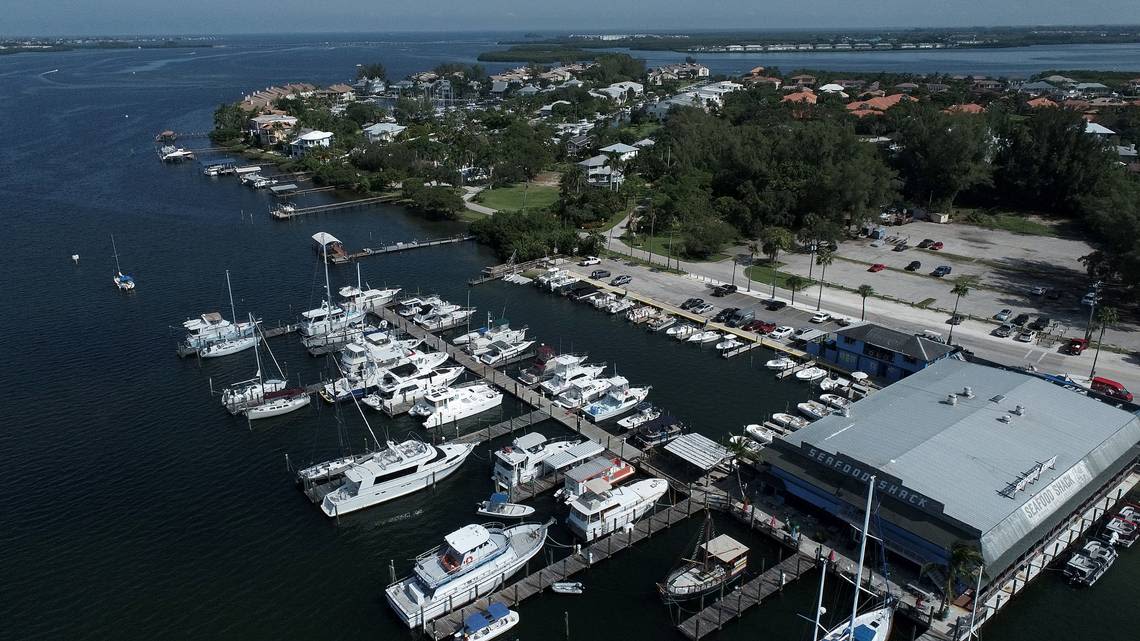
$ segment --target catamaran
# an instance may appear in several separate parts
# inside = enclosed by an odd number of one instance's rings
[[[388,586],[385,591],[388,602],[402,622],[410,628],[423,627],[428,622],[494,591],[539,553],[547,538],[548,524],[524,523],[508,527],[495,523],[467,525],[445,536],[443,544],[418,556],[411,575]]]
[[[688,600],[717,591],[742,576],[747,566],[749,548],[727,535],[714,536],[713,521],[710,513],[706,512],[704,525],[692,554],[682,559],[679,565],[669,573],[664,583],[658,585],[659,592],[666,603],[674,603]]]
[[[133,291],[135,288],[135,282],[132,276],[123,273],[120,266],[114,238],[112,233],[111,239],[116,267],[116,274],[113,279],[114,283],[120,291]]]
[[[669,488],[666,479],[654,478],[635,482],[627,486],[615,488],[602,479],[594,479],[586,482],[586,491],[570,503],[570,513],[566,520],[567,525],[571,531],[585,541],[590,542],[607,534],[617,531],[648,513]]]
[[[489,410],[501,405],[504,394],[489,384],[478,383],[464,387],[438,387],[427,392],[409,411],[411,415],[424,417],[424,427],[429,429],[451,423]]]

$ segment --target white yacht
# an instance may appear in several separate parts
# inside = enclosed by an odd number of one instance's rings
[[[411,575],[389,586],[385,591],[389,604],[404,624],[411,628],[424,627],[429,621],[461,607],[498,588],[540,551],[546,540],[549,524],[524,523],[508,527],[499,524],[467,525],[445,536],[443,544],[417,557]]]
[[[441,298],[435,295],[426,297],[414,296],[400,300],[397,304],[396,309],[397,314],[403,317],[413,317],[418,314],[425,308],[430,308],[435,305],[443,302]]]
[[[187,334],[179,349],[192,353],[213,343],[229,339],[253,336],[255,324],[251,322],[233,323],[223,318],[221,314],[217,312],[204,313],[198,318],[186,320],[181,325],[187,330]]]
[[[797,409],[803,414],[811,420],[817,420],[835,413],[833,409],[817,401],[811,400],[797,404]]]
[[[474,314],[475,310],[472,308],[464,308],[456,307],[453,309],[447,309],[437,312],[434,311],[422,316],[418,316],[412,320],[428,331],[434,331],[446,329],[454,327],[466,322],[468,318]]]
[[[534,363],[519,374],[519,380],[526,385],[532,385],[550,379],[556,375],[584,362],[588,356],[568,354],[556,355],[552,348],[544,346],[538,349]]]
[[[343,482],[325,495],[321,503],[321,509],[328,517],[334,517],[383,503],[428,487],[454,472],[474,449],[474,445],[452,443],[435,446],[413,439],[398,443],[389,442],[385,448],[361,461],[347,466],[342,472]]]
[[[401,290],[396,288],[375,289],[362,284],[360,263],[357,263],[357,285],[341,287],[338,292],[342,299],[345,306],[351,309],[357,309],[366,312],[376,312],[391,303]]]
[[[593,365],[586,365],[577,363],[560,372],[553,377],[541,383],[539,387],[544,394],[555,397],[570,389],[571,385],[576,381],[595,379],[605,371],[605,364]]]
[[[779,425],[787,428],[791,430],[797,430],[808,426],[811,422],[806,419],[789,413],[776,413],[772,415],[772,421]]]
[[[633,429],[645,424],[658,418],[662,415],[662,411],[650,403],[646,402],[642,402],[635,407],[635,413],[618,421],[616,424],[626,430]]]
[[[483,327],[455,338],[452,343],[459,346],[464,346],[464,350],[473,355],[478,356],[485,352],[496,340],[512,344],[520,342],[526,339],[527,327],[516,329],[511,328],[508,321],[504,321],[495,326],[489,314],[487,324]]]
[[[599,400],[587,406],[584,411],[585,415],[592,421],[596,423],[621,415],[631,410],[645,399],[650,391],[650,387],[629,387],[628,382],[624,385],[612,383],[606,394]]]
[[[377,391],[362,397],[361,402],[373,409],[394,412],[400,407],[420,400],[432,389],[450,386],[463,374],[464,368],[460,366],[425,369],[409,365],[402,368],[394,368],[387,371],[381,380]]]
[[[1110,544],[1094,539],[1089,539],[1082,548],[1073,553],[1064,568],[1064,574],[1071,584],[1091,587],[1102,577],[1113,564],[1117,558],[1118,554]]]
[[[211,358],[227,356],[249,349],[257,345],[260,339],[256,336],[244,336],[246,337],[233,338],[212,343],[205,347],[198,350],[198,353],[201,358]]]
[[[385,361],[383,365],[370,363],[358,375],[347,375],[325,384],[320,391],[321,398],[330,403],[347,401],[354,397],[361,398],[376,390],[389,372],[398,368],[407,376],[413,370],[429,371],[441,366],[447,360],[448,354],[441,352],[424,353],[413,350],[407,355],[402,355],[392,360]]]
[[[723,340],[719,342],[714,346],[717,351],[728,351],[742,346],[745,344],[735,336],[729,335]]]
[[[320,307],[302,312],[299,333],[305,338],[324,336],[343,330],[364,320],[365,311],[357,308],[346,308],[340,305],[330,304],[327,300],[322,302]]]
[[[720,332],[713,330],[703,330],[694,333],[687,338],[687,342],[692,342],[702,344],[720,341],[723,336]]]
[[[809,382],[818,380],[827,376],[826,370],[818,367],[809,367],[795,373],[795,377],[799,380],[805,381],[809,381]]]
[[[409,411],[412,415],[424,417],[424,428],[430,428],[442,426],[483,412],[501,406],[504,394],[489,384],[480,383],[463,387],[438,387],[427,392]]]
[[[850,627],[849,623],[844,624],[822,637],[821,641],[887,641],[893,621],[894,609],[889,606],[868,611],[855,617],[855,630],[854,637],[849,633]]]
[[[509,609],[504,604],[497,602],[488,603],[487,609],[478,611],[465,617],[463,628],[455,633],[454,638],[460,641],[488,641],[504,634],[515,626],[520,620],[518,613]]]
[[[510,343],[503,341],[496,341],[491,344],[486,351],[479,356],[479,361],[487,365],[496,366],[505,364],[517,358],[522,355],[535,344],[536,341],[530,340],[525,340],[515,343]]]
[[[575,409],[584,407],[602,398],[612,385],[628,386],[628,380],[622,376],[610,378],[590,379],[578,380],[571,383],[570,388],[557,397],[554,404],[567,409]]]
[[[506,446],[495,451],[492,478],[498,487],[509,488],[529,482],[542,475],[542,464],[557,453],[567,451],[584,441],[571,437],[548,440],[543,434],[532,432],[515,438],[510,446]]]
[[[669,488],[666,479],[654,478],[635,482],[629,485],[615,488],[602,479],[594,479],[586,482],[586,491],[570,503],[570,513],[565,522],[571,531],[586,542],[590,542],[603,536],[619,530],[648,513]]]

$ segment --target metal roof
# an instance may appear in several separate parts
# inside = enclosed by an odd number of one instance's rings
[[[566,477],[580,483],[605,472],[615,464],[608,458],[603,456],[599,456],[577,466],[567,471]]]
[[[834,333],[839,336],[849,337],[885,349],[926,362],[933,362],[953,350],[950,346],[925,338],[870,323],[864,323],[839,330]]]
[[[694,432],[680,436],[665,445],[665,450],[673,454],[704,471],[708,471],[732,456],[731,452],[722,446],[704,436]]]
[[[490,536],[489,532],[481,525],[477,524],[469,524],[445,536],[445,542],[453,549],[461,555],[476,548],[489,540]]]
[[[787,446],[820,465],[855,475],[859,464],[869,468],[862,471],[895,477],[910,494],[919,493],[941,504],[944,515],[979,532],[987,562],[993,560],[1020,541],[1102,473],[1119,462],[1140,439],[1140,417],[1027,374],[950,359],[945,359],[851,405],[850,416],[831,415],[783,438]],[[842,462],[835,454],[852,459]]]
[[[601,453],[604,449],[603,445],[591,440],[587,440],[572,447],[555,453],[545,460],[544,463],[547,467],[553,470],[560,470],[575,464],[585,459]]]

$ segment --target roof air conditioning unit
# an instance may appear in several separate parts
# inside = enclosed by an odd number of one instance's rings
[[[962,396],[969,398],[974,398],[974,394],[972,388],[968,386],[966,386],[963,391]]]
[[[946,400],[945,399],[946,404],[953,406],[957,405],[957,396],[954,394],[948,394]]]
[[[998,420],[1003,423],[1007,424],[1011,423],[1012,419],[1010,415],[1006,414],[1001,416]]]
[[[1025,416],[1026,412],[1027,411],[1025,407],[1021,405],[1017,405],[1013,411],[1013,414],[1020,416]]]

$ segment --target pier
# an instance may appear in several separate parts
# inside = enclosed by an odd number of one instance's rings
[[[730,622],[743,615],[748,609],[761,603],[768,597],[783,590],[784,586],[800,577],[815,565],[813,560],[799,553],[795,553],[752,579],[738,586],[728,594],[721,594],[718,600],[682,622],[677,627],[689,639],[697,641],[709,634],[720,630],[724,624]]]
[[[792,367],[779,371],[776,376],[778,380],[793,376],[797,373],[817,365],[814,360],[807,360]]]
[[[468,286],[475,286],[503,278],[527,270],[537,268],[549,262],[551,258],[543,258],[520,263],[516,263],[512,261],[499,265],[486,267],[480,277],[468,280]]]
[[[416,249],[454,244],[475,240],[475,236],[468,234],[421,241],[415,240],[407,242],[400,242],[390,245],[373,248],[365,248],[360,251],[344,255],[331,256],[329,261],[335,264],[342,264],[362,258],[406,251]]]
[[[394,194],[385,195],[363,198],[335,203],[325,204],[299,208],[294,208],[291,212],[278,209],[273,210],[271,214],[274,219],[285,220],[312,214],[347,210],[397,200],[398,196]]]

